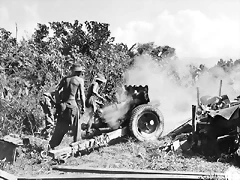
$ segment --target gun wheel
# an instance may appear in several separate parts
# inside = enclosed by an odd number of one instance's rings
[[[130,119],[130,127],[129,127],[132,134],[135,137],[140,141],[145,141],[154,140],[158,139],[161,135],[163,131],[164,125],[164,119],[162,113],[156,108],[150,105],[145,104],[143,105],[138,106],[134,109],[133,109],[131,118]]]

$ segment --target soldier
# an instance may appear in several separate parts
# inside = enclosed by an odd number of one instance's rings
[[[73,128],[74,142],[76,142],[78,131],[77,133],[76,124],[78,122],[80,114],[79,109],[80,109],[83,114],[85,110],[85,104],[84,83],[83,74],[85,70],[84,69],[84,68],[79,65],[75,64],[72,68],[72,74],[63,78],[58,86],[57,86],[56,90],[56,94],[59,94],[59,92],[62,88],[62,97],[60,101],[60,105],[61,111],[60,115],[58,117],[56,127],[53,135],[49,143],[50,147],[49,148],[53,149],[60,144],[62,140],[64,135],[68,132],[69,128],[69,126]]]
[[[43,98],[40,100],[40,104],[42,108],[45,115],[45,118],[43,122],[43,127],[45,127],[41,130],[42,134],[44,134],[46,139],[49,139],[52,129],[53,128],[55,124],[54,119],[54,114],[53,109],[55,105],[54,98],[54,92],[47,92],[43,94]]]
[[[100,74],[97,74],[88,90],[86,98],[86,107],[91,109],[91,112],[89,114],[89,120],[87,124],[88,129],[87,132],[89,132],[94,121],[94,117],[98,107],[98,105],[103,105],[103,103],[97,100],[98,98],[102,100],[102,101],[106,101],[104,100],[106,99],[99,94],[99,89],[102,88],[100,87],[106,83],[106,79],[105,79],[104,75]]]

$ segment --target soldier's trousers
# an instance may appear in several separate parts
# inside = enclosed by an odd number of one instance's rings
[[[70,128],[71,126],[74,136],[74,140],[75,142],[77,132],[76,123],[79,119],[79,116],[78,107],[75,101],[69,101],[71,102],[66,102],[61,104],[62,112],[58,117],[56,125],[55,130],[51,139],[49,143],[51,147],[52,148],[53,148],[59,145],[61,142],[64,136],[68,131]]]

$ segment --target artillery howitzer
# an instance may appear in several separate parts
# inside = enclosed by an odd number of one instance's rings
[[[205,96],[199,97],[199,88],[197,88],[197,101],[196,105],[192,105],[192,117],[188,119],[181,125],[169,133],[167,136],[170,136],[176,143],[180,138],[183,144],[185,143],[187,149],[191,148],[194,151],[202,154],[208,156],[216,155],[219,156],[223,153],[226,154],[231,154],[237,152],[240,156],[240,151],[238,150],[240,141],[240,96],[239,96],[231,102],[227,95],[221,95],[222,81],[221,79],[220,83],[219,96]]]
[[[154,140],[161,136],[163,131],[164,123],[164,119],[162,114],[157,107],[153,105],[150,101],[148,94],[148,85],[145,86],[124,86],[124,92],[127,100],[114,105],[116,112],[120,108],[127,109],[127,110],[120,119],[117,119],[117,126],[114,130],[108,127],[108,125],[101,114],[102,113],[98,114],[98,119],[93,123],[92,127],[100,130],[99,135],[93,134],[90,137],[90,139],[85,138],[84,140],[73,143],[68,147],[58,150],[50,150],[49,155],[56,159],[65,159],[70,156],[79,155],[85,152],[101,146],[106,146],[112,140],[117,138],[128,134],[133,136],[140,141],[145,141]],[[85,128],[81,128],[87,124],[84,124],[78,121],[78,133],[82,135]],[[106,132],[102,131],[103,127],[106,130],[108,128]],[[45,153],[41,154],[44,156]]]
[[[205,155],[219,155],[222,153],[226,153],[230,154],[236,152],[239,146],[240,124],[240,102],[239,95],[234,101],[230,101],[227,95],[221,95],[222,80],[220,83],[219,96],[204,96],[199,99],[199,89],[197,93],[198,95],[198,101],[197,106],[192,106],[193,116],[192,118],[193,146],[196,150]]]

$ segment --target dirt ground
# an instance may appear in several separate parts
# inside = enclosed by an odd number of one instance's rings
[[[51,160],[51,158],[43,159],[40,158],[38,150],[36,147],[30,150],[20,153],[15,162],[14,165],[4,164],[1,165],[1,169],[18,176],[50,175],[65,174],[64,172],[52,170],[53,165],[79,166],[83,166],[85,168],[89,167],[108,168],[124,168],[131,169],[154,170],[184,171],[201,172],[208,172],[212,173],[214,172],[223,173],[230,167],[235,165],[233,159],[229,159],[224,162],[216,162],[216,159],[206,158],[202,156],[194,154],[191,152],[172,152],[166,153],[159,148],[166,142],[166,140],[162,140],[154,142],[142,143],[144,142],[138,142],[131,138],[121,138],[118,142],[107,147],[103,147],[90,153],[90,154],[79,157],[70,157],[65,163],[61,164],[55,161]],[[58,148],[61,148],[68,145],[72,141],[71,137],[66,136],[61,144]]]

